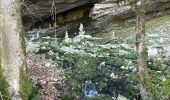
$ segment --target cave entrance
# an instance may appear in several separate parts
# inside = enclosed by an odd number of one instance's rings
[[[43,23],[42,21],[37,22],[34,26],[33,28],[41,28],[39,27],[44,28],[53,27],[54,25],[61,26],[65,25],[69,23],[80,23],[88,19],[90,19],[89,14],[92,7],[93,9],[94,4],[92,3],[90,3],[88,4],[74,8],[64,12],[54,15],[53,16],[53,17],[51,16],[50,16],[44,20],[43,19]],[[55,20],[54,17],[54,16],[55,16]]]

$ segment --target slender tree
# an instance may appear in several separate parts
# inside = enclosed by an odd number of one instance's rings
[[[24,33],[22,24],[21,11],[20,12],[21,1],[19,0],[0,0],[0,39],[1,51],[1,55],[0,78],[1,84],[0,88],[1,98],[0,96],[1,100],[2,98],[14,100],[27,100],[29,95],[30,95],[31,90],[31,86],[27,76],[26,73],[25,47],[24,38]],[[6,87],[7,88],[2,88],[2,87]]]
[[[146,0],[137,0],[136,5],[136,44],[138,56],[138,65],[140,81],[140,93],[143,100],[152,100],[152,97],[150,92],[149,75],[147,67],[147,49],[146,44],[145,27],[145,15],[146,9],[145,11],[146,7]]]

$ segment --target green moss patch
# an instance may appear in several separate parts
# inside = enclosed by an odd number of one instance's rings
[[[0,93],[0,99],[8,100],[9,98],[8,85],[8,84],[5,79],[3,75],[3,71],[1,65],[0,66],[0,91],[1,95]],[[2,96],[2,97],[1,98],[1,96]]]
[[[26,73],[22,70],[20,74],[20,86],[21,84],[20,89],[20,93],[23,100],[27,100],[32,93],[33,89],[31,88],[33,88],[29,79]]]

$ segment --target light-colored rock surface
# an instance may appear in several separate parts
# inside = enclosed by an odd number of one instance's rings
[[[130,17],[134,16],[135,8],[135,0],[103,0],[105,1],[95,4],[91,12],[91,14],[90,14],[93,19],[96,19],[103,16],[110,15],[116,17],[122,17],[127,18],[125,17]],[[148,5],[147,10],[148,13],[152,13],[157,11],[159,12],[170,8],[170,0],[148,0],[147,5]]]

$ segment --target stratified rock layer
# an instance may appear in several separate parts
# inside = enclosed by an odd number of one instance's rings
[[[125,18],[134,16],[135,6],[135,0],[26,0],[23,4],[23,19],[25,26],[29,27],[30,26],[38,21],[43,20],[49,17],[50,16],[68,11],[77,7],[79,7],[90,3],[95,5],[91,12],[90,15],[93,19],[96,19],[103,16],[110,15],[114,17],[123,17]],[[170,0],[148,0],[147,5],[148,3],[147,12],[148,13],[150,13],[163,11],[169,9],[170,9]],[[94,3],[99,2],[96,4]]]
[[[135,0],[105,0],[99,3],[93,5],[95,5],[92,10],[90,14],[90,15],[93,19],[97,19],[104,16],[109,15],[114,17],[118,17],[125,18],[134,16],[135,8]],[[161,12],[162,11],[166,10],[170,8],[170,0],[148,0],[147,3],[148,7],[147,8],[147,13]]]

